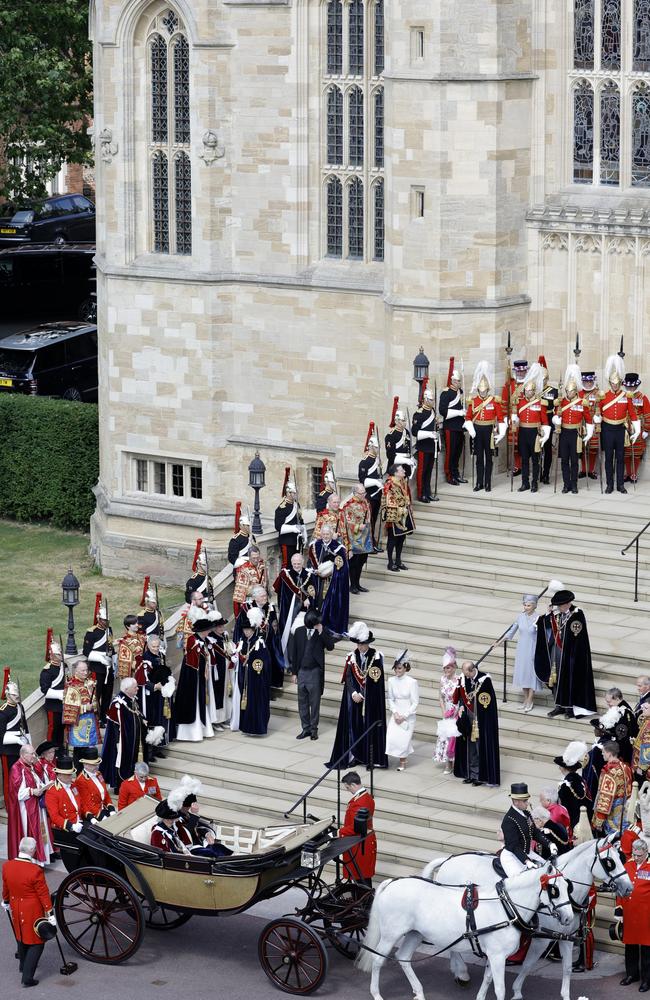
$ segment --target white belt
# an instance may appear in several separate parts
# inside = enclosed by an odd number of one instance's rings
[[[383,481],[379,479],[370,478],[366,478],[363,484],[365,488],[383,488]]]

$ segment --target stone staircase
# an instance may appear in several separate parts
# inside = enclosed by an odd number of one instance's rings
[[[576,497],[555,496],[547,486],[538,495],[510,493],[509,484],[497,485],[490,496],[443,485],[439,504],[416,507],[417,531],[403,551],[409,572],[387,573],[383,555],[372,557],[363,580],[371,592],[352,599],[351,620],[365,619],[372,627],[389,671],[396,654],[407,645],[414,655],[421,697],[415,736],[416,751],[405,772],[375,771],[376,823],[379,845],[378,874],[383,877],[417,873],[428,860],[442,853],[497,849],[496,833],[507,804],[509,782],[526,779],[534,798],[544,785],[556,784],[560,776],[551,759],[574,737],[592,741],[589,723],[548,720],[549,697],[542,693],[532,714],[520,714],[519,694],[506,685],[507,702],[503,702],[503,649],[495,650],[483,664],[492,675],[499,696],[502,778],[500,789],[469,787],[447,775],[431,759],[440,711],[437,693],[442,651],[451,641],[461,659],[479,657],[518,614],[522,592],[540,592],[552,577],[573,589],[589,623],[599,706],[604,712],[603,691],[615,684],[635,701],[635,677],[649,671],[650,631],[650,575],[644,562],[640,570],[639,603],[633,603],[634,556],[621,557],[621,549],[650,518],[650,493],[639,486],[635,495],[604,497],[593,482]],[[228,731],[198,745],[175,743],[156,768],[166,788],[187,771],[203,779],[205,803],[224,820],[255,822],[275,821],[320,774],[331,749],[339,704],[341,667],[348,648],[343,642],[328,659],[319,742],[294,740],[299,728],[295,692],[290,681],[272,707],[270,734],[263,740]],[[308,812],[320,816],[336,812],[336,778],[330,775],[309,799]],[[611,917],[611,900],[601,901],[596,935],[601,945],[610,946],[605,929]],[[507,678],[512,676],[514,650],[507,653]]]

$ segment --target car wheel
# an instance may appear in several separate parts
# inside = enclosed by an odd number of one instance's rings
[[[54,244],[58,246],[62,246],[66,244],[67,238],[65,233],[60,232],[56,234],[54,240]]]
[[[62,398],[66,400],[73,401],[82,401],[82,396],[80,390],[76,387],[70,387],[64,391]]]

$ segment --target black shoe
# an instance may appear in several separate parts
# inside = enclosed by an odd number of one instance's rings
[[[570,491],[570,487],[566,486],[564,486],[562,490],[562,494],[568,494]]]
[[[487,493],[491,492],[491,486],[490,484],[486,484],[485,488],[485,492]]]
[[[474,486],[473,491],[476,492],[483,490],[483,488],[484,488],[482,484],[478,484]]]
[[[537,483],[533,483],[531,487],[531,493],[535,493],[538,492],[538,487]]]
[[[589,478],[593,480],[597,480],[598,477],[596,473],[594,473],[590,472],[588,475]]]
[[[631,476],[627,475],[624,477],[624,481],[625,483],[630,482],[632,481]]]
[[[456,476],[456,480],[458,484],[467,484],[468,482],[469,481],[461,476]]]
[[[307,738],[311,736],[310,735],[309,731],[304,731],[299,734],[296,737],[297,740],[302,740]]]
[[[430,501],[428,497],[427,497],[421,496],[423,497],[418,497],[418,502],[423,503],[430,503]]]
[[[448,478],[447,481],[448,485],[456,486],[458,485],[458,481],[452,478]]]
[[[358,593],[365,593],[369,592],[368,588],[363,587],[360,583],[357,588]]]
[[[356,595],[360,593],[360,591],[358,587],[350,587],[350,593]]]
[[[627,975],[620,981],[620,985],[627,986],[639,981],[639,977],[631,976]]]
[[[618,493],[627,494],[627,492],[628,492],[624,486],[622,487],[617,488]]]
[[[579,491],[578,491],[577,487],[575,487],[571,489],[571,493],[577,495]]]
[[[648,983],[642,983],[639,987],[639,992],[647,992],[650,988],[650,984]]]
[[[522,482],[522,485],[518,488],[517,492],[524,492],[529,490],[530,486],[529,485]]]
[[[22,983],[23,987],[33,987],[38,985],[39,981],[35,979],[30,979],[32,980],[27,980]]]
[[[380,545],[374,549],[375,553],[382,553],[385,551],[383,546]]]
[[[565,712],[565,717],[568,719],[575,718],[575,714],[572,708],[567,708]]]
[[[318,733],[313,731],[310,737],[311,740],[314,741],[318,740]]]
[[[399,570],[408,570],[408,566],[400,560],[397,565]]]
[[[484,783],[481,781],[477,780],[473,780],[471,784],[475,787],[481,786]]]
[[[462,780],[464,784],[471,784],[473,783],[473,779],[470,778],[466,778]]]
[[[547,713],[548,718],[553,718],[558,716],[564,714],[564,708],[560,706],[556,706],[555,708]]]
[[[607,486],[604,492],[606,493],[604,494],[609,494],[613,493],[613,486]]]
[[[572,967],[572,973],[577,974],[584,973],[586,970],[584,964],[579,961],[574,963]]]
[[[387,566],[388,570],[391,571],[395,572],[399,572],[399,568],[397,564],[390,562],[389,562]]]
[[[578,476],[579,479],[586,478],[587,474],[586,472],[581,471]]]
[[[550,477],[548,476],[542,476],[540,481],[541,483],[546,485],[550,485]]]
[[[515,469],[513,472],[513,476],[516,476],[514,477],[521,475],[521,469]]]

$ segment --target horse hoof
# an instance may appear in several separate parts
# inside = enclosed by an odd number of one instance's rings
[[[464,988],[468,987],[470,984],[470,979],[463,979],[457,976],[454,980],[457,985]]]

